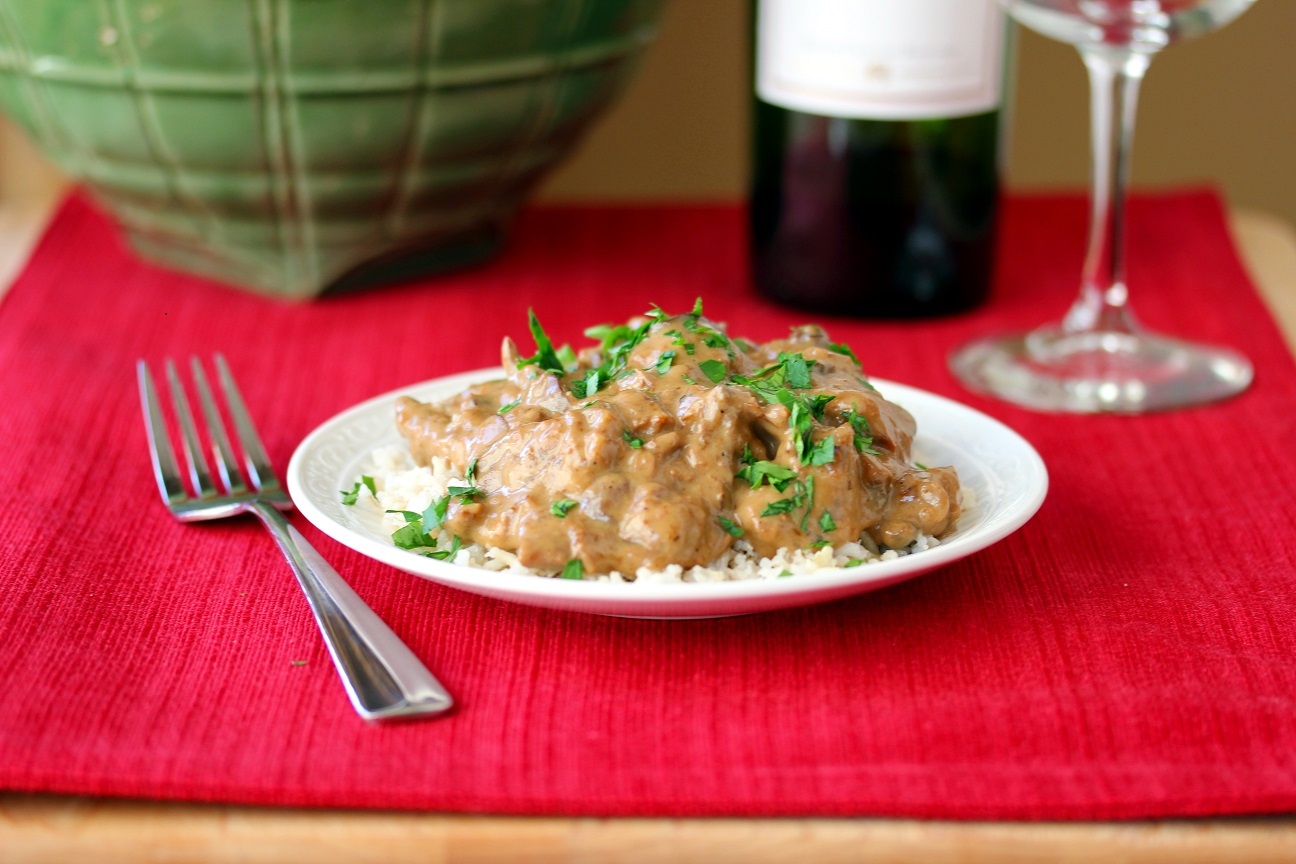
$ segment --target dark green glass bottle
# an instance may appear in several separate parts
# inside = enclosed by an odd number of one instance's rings
[[[876,41],[889,34],[923,27],[923,15],[950,8],[939,0],[904,0],[909,6],[868,39],[853,42],[846,28],[863,24],[895,0],[760,0],[757,23],[757,89],[750,213],[752,273],[759,292],[780,302],[840,314],[873,317],[920,317],[952,313],[978,306],[987,296],[991,282],[1000,192],[1000,118],[1003,18],[993,0],[961,0],[963,13],[987,24],[979,29],[944,20],[945,33],[931,36],[931,27],[893,49]],[[958,91],[970,68],[979,86]],[[845,8],[860,20],[840,20],[840,33],[832,32]],[[983,40],[972,48],[954,43],[957,39]],[[800,77],[797,62],[811,65]],[[953,58],[941,66],[930,57]],[[801,16],[820,16],[806,25]]]

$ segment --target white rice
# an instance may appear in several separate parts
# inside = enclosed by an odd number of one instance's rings
[[[642,583],[715,582],[760,579],[769,580],[891,560],[939,546],[938,538],[922,534],[904,550],[888,550],[879,554],[857,542],[808,550],[783,549],[771,557],[758,557],[747,542],[739,538],[729,550],[707,566],[682,567],[674,564],[658,571],[642,566],[631,576],[616,571],[606,574],[586,574],[586,580]],[[448,485],[464,485],[466,479],[439,457],[434,457],[431,467],[414,466],[407,451],[397,445],[373,451],[371,471],[364,472],[374,480],[376,495],[361,483],[355,506],[381,514],[384,528],[389,535],[407,524],[401,514],[384,512],[390,510],[421,512],[447,493]],[[547,576],[552,575],[523,566],[513,552],[464,542],[451,560],[454,564],[492,571]],[[454,538],[442,529],[435,535],[438,550],[450,548]]]

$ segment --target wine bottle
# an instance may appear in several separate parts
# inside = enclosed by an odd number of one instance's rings
[[[757,290],[776,301],[842,314],[870,317],[921,317],[968,310],[986,299],[991,282],[1000,188],[1000,140],[1006,19],[995,0],[757,0],[753,176],[750,206],[751,265]]]

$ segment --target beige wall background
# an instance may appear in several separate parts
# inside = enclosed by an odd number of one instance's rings
[[[548,201],[737,199],[746,189],[750,92],[748,65],[748,0],[671,0],[660,35],[630,89],[573,156],[544,183],[539,196]],[[1268,211],[1296,225],[1296,0],[1262,0],[1233,24],[1204,38],[1172,47],[1154,61],[1143,90],[1134,160],[1134,183],[1145,186],[1206,182],[1220,185],[1233,205]],[[1019,34],[1008,181],[1015,188],[1085,187],[1088,173],[1088,94],[1084,69],[1074,49],[1021,30]],[[58,176],[7,123],[0,122],[0,195],[10,198],[57,185]]]
[[[659,37],[629,91],[573,157],[551,177],[540,192],[547,200],[668,199],[736,198],[746,187],[749,98],[747,0],[672,0]],[[1203,38],[1171,47],[1153,62],[1142,92],[1134,154],[1134,182],[1143,186],[1206,182],[1220,185],[1233,205],[1270,211],[1296,224],[1296,0],[1262,0],[1231,25]],[[1084,68],[1074,48],[1020,31],[1008,180],[1015,188],[1085,187],[1088,175],[1088,87]]]

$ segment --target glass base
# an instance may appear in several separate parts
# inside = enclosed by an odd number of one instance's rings
[[[1057,328],[1045,327],[1028,334],[985,339],[967,345],[950,357],[951,370],[968,387],[1035,410],[1073,413],[1134,413],[1174,409],[1220,400],[1245,390],[1254,376],[1250,362],[1240,355],[1227,349],[1188,343],[1147,333],[1097,332],[1067,333]]]

